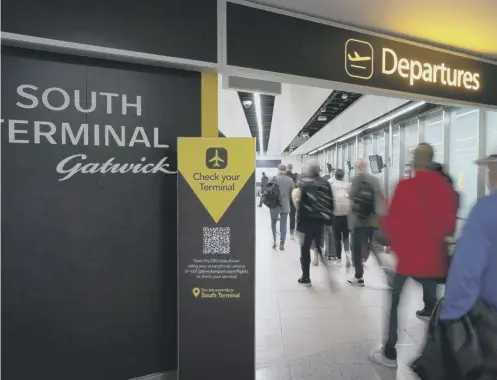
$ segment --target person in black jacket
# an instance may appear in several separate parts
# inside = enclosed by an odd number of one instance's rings
[[[291,209],[289,217],[290,223],[290,233],[292,240],[294,237],[296,221],[296,209],[292,201],[291,204]],[[293,172],[293,165],[288,163],[287,168],[286,175],[290,177],[293,181],[296,187],[297,181],[298,174],[297,176],[297,174]]]
[[[261,184],[261,192],[260,201],[258,207],[262,207],[263,201],[262,193],[264,189],[268,184],[269,183],[269,179],[265,173],[265,172],[262,173]]]
[[[324,228],[331,229],[333,214],[333,196],[330,184],[319,175],[319,163],[309,163],[307,175],[301,177],[299,195],[295,198],[298,215],[297,226],[301,248],[301,259],[302,277],[297,281],[301,284],[306,285],[311,285],[310,274],[310,270],[311,256],[310,252],[313,241],[318,251],[321,245]]]

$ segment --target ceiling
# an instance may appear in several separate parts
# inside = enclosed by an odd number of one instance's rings
[[[331,92],[331,93],[303,127],[300,131],[287,146],[284,152],[286,155],[298,148],[319,131],[337,117],[349,107],[355,103],[362,95],[360,94],[335,90]]]
[[[258,0],[250,2],[263,4],[340,23],[390,35],[430,44],[479,56],[497,60],[497,0],[475,0],[471,1],[457,0],[402,0],[374,0],[374,7],[371,0]]]
[[[263,153],[260,152],[259,131],[257,120],[255,103],[254,94],[246,92],[238,92],[239,97],[247,120],[252,137],[256,137],[256,148],[258,153],[263,154],[267,151],[269,138],[271,133],[271,129],[275,99],[276,96],[260,94],[261,108],[261,115],[263,131]],[[247,101],[251,102],[250,106],[246,107],[243,101]]]

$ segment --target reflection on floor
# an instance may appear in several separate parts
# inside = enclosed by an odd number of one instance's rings
[[[423,340],[426,325],[415,317],[415,310],[422,308],[421,288],[411,281],[405,289],[400,315],[399,367],[397,371],[371,364],[366,357],[380,343],[386,315],[384,304],[388,301],[388,293],[384,289],[382,275],[372,257],[367,264],[365,276],[366,288],[353,288],[345,282],[348,275],[345,269],[331,269],[333,283],[322,266],[311,268],[312,288],[301,287],[296,280],[300,275],[299,244],[288,238],[285,251],[272,250],[269,209],[257,208],[257,258],[256,346],[257,380],[409,380],[417,378],[408,370],[408,365],[415,356]]]

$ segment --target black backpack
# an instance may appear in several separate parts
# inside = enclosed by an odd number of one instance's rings
[[[300,212],[306,217],[310,219],[322,221],[326,224],[332,220],[333,216],[334,203],[333,202],[333,197],[329,183],[320,178],[302,179],[303,196],[300,207],[301,208]]]
[[[280,195],[279,188],[276,182],[276,178],[272,178],[269,182],[264,188],[262,191],[262,195],[263,203],[269,208],[275,208],[281,205]]]
[[[375,190],[373,186],[368,182],[363,180],[361,183],[356,195],[353,200],[352,211],[359,219],[367,219],[372,216],[375,212]]]

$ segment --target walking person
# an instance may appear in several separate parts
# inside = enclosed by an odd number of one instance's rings
[[[490,194],[478,200],[471,212],[456,246],[446,285],[445,296],[441,314],[441,320],[456,320],[466,315],[478,300],[482,300],[492,307],[497,311],[497,168],[497,153],[475,162],[479,165],[487,165],[488,173],[488,183]]]
[[[262,207],[263,203],[263,197],[262,195],[263,191],[268,184],[269,183],[269,179],[265,173],[265,172],[262,173],[261,184],[260,197],[260,201],[258,207]]]
[[[294,202],[290,202],[290,212],[289,216],[290,234],[292,239],[294,239],[295,230],[296,218],[296,209],[293,203]],[[293,165],[288,163],[287,168],[286,175],[290,177],[293,180],[295,188],[297,185],[297,180],[298,176],[297,174],[293,172]]]
[[[345,174],[344,170],[338,168],[335,172],[335,180],[330,182],[332,190],[334,202],[333,221],[333,234],[335,246],[336,260],[336,265],[341,268],[342,258],[342,242],[346,258],[346,266],[348,269],[351,265],[350,251],[349,253],[350,245],[349,236],[350,234],[348,221],[348,217],[351,209],[349,196],[351,184],[344,180]]]
[[[283,251],[285,247],[286,236],[287,232],[287,226],[288,216],[291,210],[290,206],[292,190],[294,189],[294,183],[292,179],[286,175],[286,169],[285,165],[279,165],[278,169],[279,171],[278,175],[274,178],[274,182],[277,188],[279,201],[279,205],[275,207],[270,208],[272,234],[273,238],[273,249],[277,249],[277,238],[276,225],[279,218],[280,225],[280,235],[279,250]]]
[[[364,274],[364,267],[363,258],[369,251],[372,244],[374,234],[377,229],[380,216],[383,212],[384,200],[379,179],[371,174],[367,173],[367,162],[363,159],[358,159],[356,166],[356,175],[352,182],[349,196],[351,200],[351,212],[349,216],[349,226],[352,233],[352,259],[355,270],[355,274],[353,278],[347,281],[352,285],[363,287],[365,284],[363,276]]]
[[[448,252],[445,243],[445,238],[454,232],[456,225],[456,197],[449,183],[437,172],[433,170],[433,148],[428,144],[422,143],[415,149],[413,163],[414,174],[411,178],[401,180],[396,189],[387,214],[382,222],[381,230],[388,239],[397,257],[397,272],[392,282],[391,298],[388,322],[388,329],[383,348],[375,352],[369,359],[374,362],[389,367],[397,367],[398,312],[402,291],[406,282],[410,276],[422,285],[424,308],[416,313],[418,317],[425,318],[430,316],[437,302],[437,285],[447,276],[448,262]]]
[[[333,211],[333,195],[329,183],[320,176],[320,170],[318,162],[312,162],[308,166],[306,175],[301,177],[300,182],[300,188],[295,190],[294,198],[298,216],[297,223],[297,230],[299,233],[299,239],[301,247],[301,263],[302,275],[298,280],[299,283],[305,285],[311,285],[310,272],[311,255],[310,253],[313,243],[319,252],[322,241],[324,228],[331,230]]]

